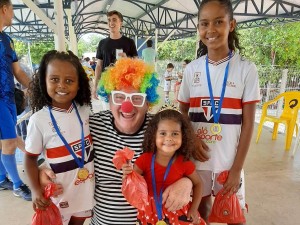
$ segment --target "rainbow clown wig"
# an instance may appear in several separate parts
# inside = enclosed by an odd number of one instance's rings
[[[119,90],[128,88],[132,88],[138,90],[142,93],[146,93],[147,97],[146,98],[150,105],[152,106],[158,103],[159,97],[157,89],[159,82],[157,73],[154,72],[154,67],[148,65],[143,61],[139,59],[134,58],[121,58],[112,66],[108,67],[101,75],[101,79],[98,85],[98,94],[103,97],[108,101],[108,96],[111,92],[115,90]]]

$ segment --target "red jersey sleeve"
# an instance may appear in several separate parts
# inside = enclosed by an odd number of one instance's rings
[[[145,171],[147,166],[148,166],[149,158],[151,161],[151,154],[147,153],[144,153],[138,157],[135,162],[136,166],[143,171]]]
[[[185,175],[187,176],[192,174],[195,170],[195,165],[192,161],[188,160],[189,161],[184,161],[184,169],[185,167],[184,175]]]

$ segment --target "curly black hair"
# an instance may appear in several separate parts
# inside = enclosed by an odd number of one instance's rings
[[[90,89],[89,80],[86,73],[81,64],[78,57],[71,51],[64,52],[55,50],[49,50],[43,57],[41,61],[40,66],[37,73],[33,77],[33,79],[29,87],[30,105],[34,113],[35,112],[41,109],[45,106],[51,106],[52,100],[50,96],[48,95],[46,85],[46,77],[47,67],[50,62],[54,60],[59,60],[68,62],[72,64],[78,72],[79,79],[78,81],[80,87],[74,100],[77,104],[82,105],[86,104],[91,106],[91,93]]]
[[[232,4],[230,0],[203,0],[200,5],[198,13],[198,22],[200,17],[201,11],[206,4],[210,2],[215,1],[219,2],[227,11],[231,20],[233,20],[233,9]],[[228,40],[228,45],[230,50],[236,50],[236,48],[238,49],[240,54],[242,54],[242,52],[243,48],[240,46],[239,37],[237,32],[235,28],[233,31],[229,33]],[[208,53],[208,50],[206,45],[200,40],[199,43],[199,47],[197,51],[197,58],[198,58]]]
[[[183,155],[185,160],[189,160],[193,155],[196,148],[196,140],[194,132],[190,122],[187,117],[176,110],[171,109],[167,109],[157,113],[150,122],[145,132],[144,136],[144,140],[142,146],[144,152],[157,152],[156,141],[156,135],[158,127],[159,122],[163,120],[171,120],[180,124],[181,125],[182,139],[182,144],[180,148],[176,151],[176,155],[177,154]]]

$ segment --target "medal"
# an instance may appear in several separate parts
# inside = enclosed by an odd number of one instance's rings
[[[84,168],[80,168],[78,171],[77,175],[78,179],[82,180],[86,180],[88,178],[89,174],[89,173],[88,169]]]
[[[156,225],[167,225],[167,224],[163,219],[163,213],[162,194],[164,183],[170,171],[171,167],[175,154],[172,157],[168,163],[166,170],[163,177],[162,185],[159,191],[158,189],[157,191],[156,187],[155,168],[155,154],[152,155],[151,166],[152,184],[153,191],[154,195],[155,203],[155,207],[157,212],[158,222],[156,222]]]
[[[215,123],[213,124],[212,124],[210,129],[213,134],[217,134],[221,133],[222,129],[221,125],[219,123]]]
[[[165,221],[161,220],[157,222],[156,225],[167,225],[167,223]]]
[[[227,64],[225,70],[222,88],[221,93],[219,100],[219,101],[216,105],[215,103],[211,81],[209,69],[208,54],[206,56],[206,73],[208,86],[209,90],[210,100],[210,104],[212,109],[213,117],[213,123],[211,126],[210,130],[212,133],[213,134],[219,134],[222,130],[222,128],[220,124],[219,125],[219,121],[221,113],[222,104],[224,99],[226,86],[229,70],[229,64],[231,57],[231,50],[229,53],[229,59]],[[216,106],[217,104],[217,108]]]
[[[61,140],[64,144],[66,148],[72,156],[74,159],[76,164],[78,165],[79,169],[77,176],[77,178],[81,180],[85,180],[87,179],[89,175],[89,171],[85,168],[84,169],[84,165],[85,159],[84,161],[85,155],[85,147],[84,134],[83,123],[79,114],[76,104],[72,103],[75,109],[76,114],[78,118],[81,128],[81,158],[77,156],[69,144],[66,140],[61,133],[59,129],[56,121],[52,112],[51,113],[52,107],[50,106],[48,106],[50,117],[53,125],[57,134],[60,138]]]

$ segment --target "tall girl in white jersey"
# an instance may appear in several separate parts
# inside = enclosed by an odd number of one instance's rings
[[[242,209],[246,208],[245,197],[245,190],[243,172],[243,167],[249,147],[253,130],[256,104],[260,99],[259,91],[257,70],[254,64],[248,61],[239,55],[241,49],[236,31],[236,22],[233,16],[233,12],[232,5],[230,0],[203,0],[199,8],[198,19],[198,29],[200,37],[199,58],[190,63],[186,68],[178,99],[180,103],[181,111],[189,115],[191,121],[196,134],[199,139],[203,140],[206,145],[199,150],[199,158],[204,162],[196,163],[198,173],[201,177],[204,185],[204,189],[201,203],[199,207],[199,211],[202,218],[209,224],[207,219],[210,213],[212,202],[212,195],[216,195],[222,187],[216,181],[217,176],[224,170],[229,170],[229,176],[224,186],[225,192],[230,194],[237,193]]]

